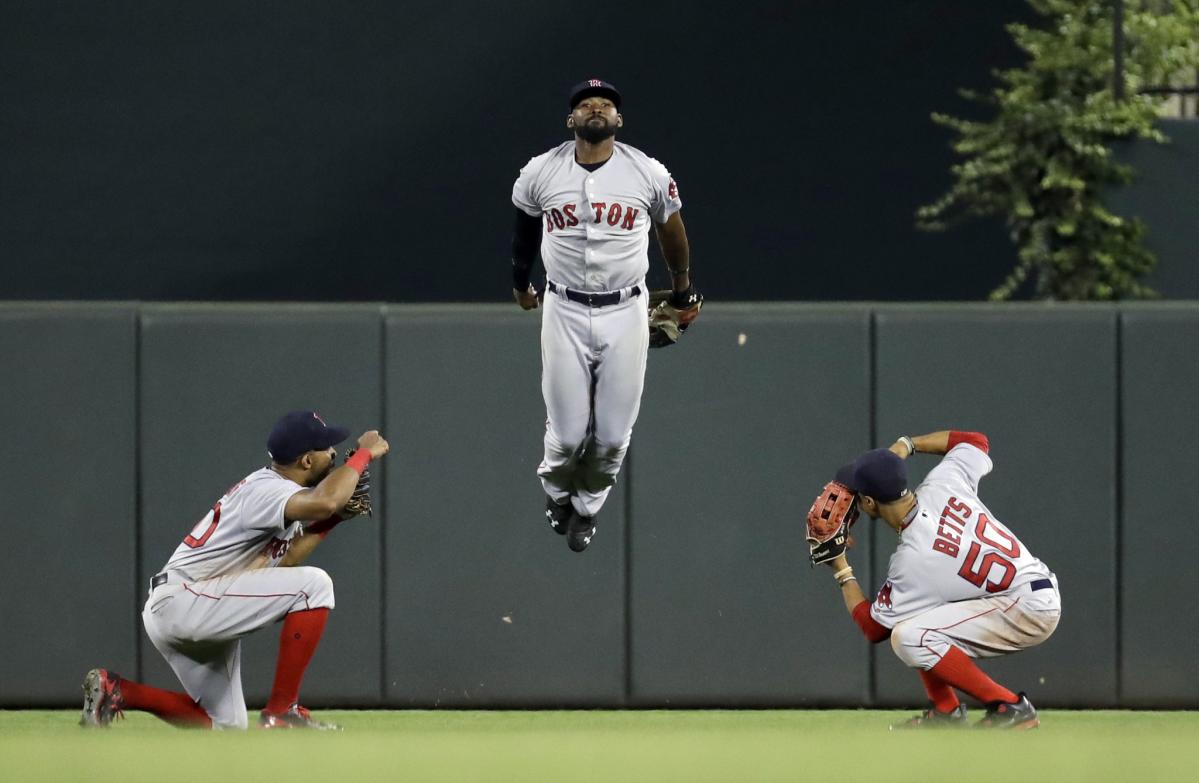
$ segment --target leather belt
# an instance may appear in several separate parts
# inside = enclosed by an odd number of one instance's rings
[[[162,585],[167,584],[171,581],[169,572],[163,572],[153,576],[150,583],[151,585],[151,591]]]
[[[620,303],[622,296],[622,291],[600,292],[582,292],[567,288],[551,281],[547,281],[547,286],[549,290],[573,301],[593,307],[601,307]],[[638,297],[641,292],[639,285],[634,285],[629,292],[629,298]]]
[[[1052,588],[1053,584],[1052,580],[1047,578],[1040,579],[1030,582],[1030,590],[1033,591]]]

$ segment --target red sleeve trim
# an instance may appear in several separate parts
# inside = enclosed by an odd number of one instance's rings
[[[331,532],[333,528],[343,520],[338,513],[324,519],[312,523],[305,528],[305,534],[315,534],[319,536],[323,539]]]
[[[878,643],[888,638],[892,631],[878,623],[870,614],[870,601],[864,600],[855,606],[852,612],[853,619],[867,639],[872,643]]]
[[[948,439],[948,450],[962,443],[966,443],[974,446],[984,453],[989,453],[989,440],[985,434],[977,432],[955,431],[950,431]]]

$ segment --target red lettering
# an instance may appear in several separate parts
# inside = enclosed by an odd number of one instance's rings
[[[892,609],[892,598],[891,598],[893,589],[891,583],[887,582],[880,590],[876,598],[876,602],[880,607],[885,606]]]
[[[1013,563],[993,552],[987,553],[982,559],[977,570],[974,569],[975,562],[981,552],[981,544],[973,542],[958,575],[977,587],[983,587],[985,582],[985,588],[987,592],[992,593],[1000,592],[1008,588],[1016,575],[1016,568]],[[998,581],[987,581],[991,570],[995,566],[999,566],[1004,572]]]
[[[219,524],[221,513],[221,504],[219,501],[208,514],[198,522],[192,533],[185,537],[183,543],[191,548],[198,548],[203,546],[211,537]],[[209,517],[212,518],[203,534],[198,539],[194,535]]]
[[[554,225],[559,229],[564,228],[565,222],[562,213],[557,209],[553,209],[551,213]]]
[[[566,217],[566,226],[576,226],[579,222],[575,215],[575,211],[576,205],[572,203],[564,206],[563,211]]]
[[[1021,550],[1018,543],[1014,537],[991,520],[984,514],[980,514],[975,530],[975,535],[980,541],[993,547],[1011,558],[1019,558]],[[987,536],[988,527],[1004,541],[997,541]]]
[[[948,507],[953,509],[955,511],[961,513],[963,518],[968,518],[972,515],[972,511],[970,507],[964,503],[960,501],[955,497],[950,497],[948,501]]]
[[[618,203],[613,203],[608,210],[607,221],[608,225],[615,226],[620,221],[622,212],[622,206]]]
[[[639,214],[639,210],[632,208],[626,208],[624,218],[620,228],[627,230],[633,230],[636,219]]]
[[[960,535],[965,530],[965,523],[946,507],[940,519],[940,524],[947,524],[955,528]]]
[[[595,223],[601,223],[603,219],[603,215],[604,211],[608,206],[606,202],[592,202],[596,210]]]
[[[956,558],[960,551],[958,546],[941,538],[935,538],[932,546],[933,550],[946,554],[952,558]]]
[[[672,179],[671,179],[668,186],[668,197],[673,200],[678,198],[678,188],[676,182]]]
[[[549,212],[545,212],[546,224],[546,229],[547,233],[552,233],[554,229],[553,221]]]
[[[960,534],[956,534],[945,529],[944,524],[938,527],[938,536],[946,539],[955,544],[961,544],[961,539]]]

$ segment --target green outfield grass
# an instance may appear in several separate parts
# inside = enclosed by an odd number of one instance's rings
[[[177,731],[146,715],[132,714],[109,730],[81,730],[75,711],[0,711],[0,781],[80,781],[240,783],[244,781],[480,781],[814,781],[818,783],[929,781],[1027,783],[1075,781],[1135,781],[1141,783],[1199,780],[1199,712],[1044,711],[1040,729],[1026,732],[967,730],[891,732],[888,725],[912,713],[877,711],[318,711],[316,717],[344,724],[343,733]]]

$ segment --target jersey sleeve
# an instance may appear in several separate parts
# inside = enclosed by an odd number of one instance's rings
[[[286,504],[293,495],[302,489],[294,483],[287,480],[264,482],[250,489],[253,496],[246,498],[246,507],[255,509],[249,517],[249,525],[255,529],[266,531],[278,531],[285,530],[289,523],[285,517]]]
[[[967,487],[971,494],[977,494],[980,479],[990,473],[993,467],[993,463],[989,455],[976,440],[961,440],[951,447],[938,465],[932,469],[926,477],[925,482],[939,481],[952,484],[956,483]],[[986,444],[985,436],[981,436],[983,444]]]
[[[658,224],[663,224],[674,214],[680,210],[682,205],[677,184],[666,167],[655,159],[649,158],[648,163],[651,179],[652,195],[649,213],[652,220]]]
[[[890,562],[886,581],[879,591],[870,607],[870,616],[881,626],[886,629],[891,629],[899,623],[923,613],[944,603],[940,596],[928,591],[928,584],[922,585],[915,577],[920,574],[919,564],[910,560],[911,554],[902,550],[897,550]]]
[[[538,190],[539,175],[544,164],[544,156],[538,156],[531,159],[521,170],[513,186],[512,195],[512,202],[516,208],[529,215],[540,219],[542,212]]]

